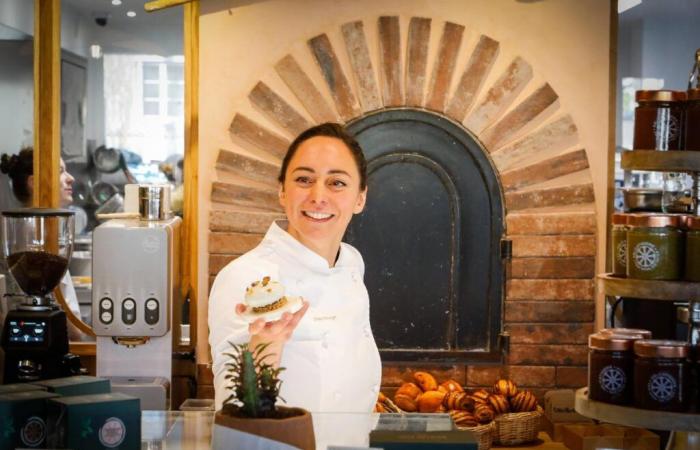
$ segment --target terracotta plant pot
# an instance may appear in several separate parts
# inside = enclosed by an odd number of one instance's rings
[[[215,424],[276,441],[291,445],[304,450],[315,450],[315,438],[311,413],[303,409],[277,406],[278,410],[285,412],[289,417],[279,419],[257,418],[249,418],[239,417],[223,414],[221,410],[217,411],[215,415]]]

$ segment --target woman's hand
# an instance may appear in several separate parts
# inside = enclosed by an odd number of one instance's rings
[[[309,303],[302,299],[302,308],[294,313],[285,312],[279,320],[266,323],[263,319],[259,319],[249,325],[249,332],[251,336],[249,346],[252,350],[262,343],[269,343],[266,353],[273,355],[273,361],[268,361],[275,366],[279,365],[284,344],[286,343],[302,318],[308,309]],[[236,313],[240,315],[245,312],[246,308],[244,304],[240,303],[236,305]]]

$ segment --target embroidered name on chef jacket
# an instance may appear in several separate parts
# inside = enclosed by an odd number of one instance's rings
[[[313,320],[316,321],[331,321],[336,320],[336,316],[334,315],[332,316],[317,316],[313,317]]]

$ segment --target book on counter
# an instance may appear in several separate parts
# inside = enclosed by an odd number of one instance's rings
[[[428,449],[445,450],[477,450],[478,446],[476,437],[471,432],[457,429],[454,425],[451,418],[448,414],[381,414],[377,425],[370,433],[369,440],[370,446],[382,448],[386,450],[424,450]]]

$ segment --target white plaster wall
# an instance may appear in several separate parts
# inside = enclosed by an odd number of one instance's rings
[[[433,55],[442,29],[442,21],[447,20],[467,26],[455,73],[454,87],[479,34],[486,34],[500,42],[500,54],[485,85],[489,86],[515,56],[520,55],[533,66],[535,77],[518,99],[517,103],[547,80],[559,95],[559,110],[553,114],[570,113],[579,130],[579,144],[587,150],[595,190],[599,232],[597,270],[604,269],[605,226],[607,186],[610,31],[610,3],[603,0],[518,1],[512,0],[274,0],[267,1],[224,0],[207,0],[201,4],[200,34],[199,251],[199,336],[207,336],[208,256],[207,252],[211,183],[216,177],[214,166],[218,149],[238,149],[229,139],[228,128],[235,112],[242,112],[263,124],[276,128],[249,105],[247,94],[260,78],[283,95],[289,92],[271,67],[287,53],[292,53],[328,97],[318,71],[306,48],[306,40],[322,32],[327,32],[347,74],[349,66],[340,33],[340,25],[362,18],[376,71],[378,60],[377,51],[376,18],[381,15],[400,15],[403,42],[405,42],[409,17],[420,16],[433,18],[430,49]],[[206,340],[201,338],[197,350],[198,362],[203,363],[210,360]],[[284,95],[292,105],[303,111],[288,95]],[[564,184],[576,178],[558,180]],[[432,58],[428,60],[429,76]]]

